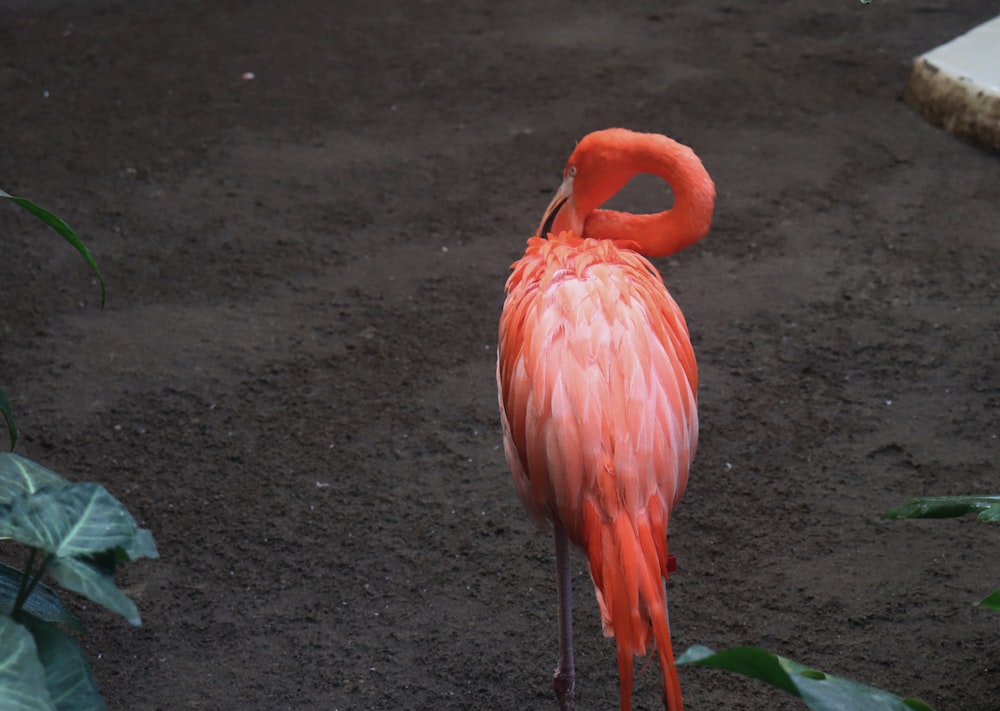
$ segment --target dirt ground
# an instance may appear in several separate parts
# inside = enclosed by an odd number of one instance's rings
[[[496,328],[506,274],[537,224],[574,142],[591,130],[614,125],[665,133],[696,148],[718,185],[714,230],[699,245],[657,264],[687,316],[701,367],[701,441],[686,497],[672,519],[671,546],[680,566],[670,585],[675,647],[757,644],[821,669],[923,699],[939,710],[996,711],[1000,616],[971,604],[999,585],[1000,530],[974,521],[885,521],[881,512],[918,494],[999,493],[1000,353],[1000,158],[934,129],[900,100],[911,58],[998,13],[1000,3],[933,0],[740,3],[444,2],[197,0],[41,3],[0,2],[1,187],[57,211],[88,241],[110,285],[106,310],[81,258],[25,212],[0,205],[0,383],[12,400],[23,433],[18,451],[76,480],[102,481],[154,533],[162,558],[128,565],[121,578],[144,617],[140,629],[77,599],[99,685],[113,709],[554,709],[550,684],[557,653],[552,545],[520,508],[503,460],[494,381]],[[617,707],[613,642],[602,637],[592,586],[577,556],[578,710]],[[798,709],[798,701],[726,673],[683,668],[681,679],[689,709]],[[617,207],[657,210],[670,196],[655,180],[631,185]],[[635,709],[659,709],[659,674],[654,661],[636,683]]]

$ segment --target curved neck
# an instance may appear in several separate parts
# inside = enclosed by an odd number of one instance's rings
[[[675,253],[697,242],[708,232],[714,207],[715,190],[714,184],[698,157],[689,148],[665,137],[646,134],[647,140],[637,141],[627,149],[633,173],[649,173],[659,176],[669,184],[674,194],[674,205],[670,210],[651,214],[638,214],[596,209],[587,215],[584,225],[584,236],[621,242],[633,242],[637,251],[649,257],[661,257]]]

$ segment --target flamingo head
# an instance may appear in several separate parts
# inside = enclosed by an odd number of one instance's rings
[[[588,216],[625,186],[636,171],[634,165],[622,159],[626,143],[633,134],[623,129],[607,129],[589,134],[581,140],[568,160],[564,169],[562,183],[543,214],[537,235],[542,237],[568,230],[579,236],[585,236],[585,224]]]

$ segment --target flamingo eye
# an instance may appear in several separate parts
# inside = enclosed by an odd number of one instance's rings
[[[575,165],[570,165],[567,170],[567,173],[569,177],[575,177],[577,172],[577,169]]]

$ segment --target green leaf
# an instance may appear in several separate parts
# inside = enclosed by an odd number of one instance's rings
[[[64,604],[55,591],[42,583],[38,583],[22,607],[22,611],[42,621],[65,624],[82,631],[83,627],[79,620]],[[0,613],[11,614],[14,604],[19,592],[23,573],[15,567],[0,563]]]
[[[995,610],[1000,611],[1000,589],[998,589],[976,604]]]
[[[0,693],[5,711],[57,711],[47,687],[44,668],[39,659],[36,643],[30,631],[8,615],[0,614]]]
[[[57,474],[30,460],[15,454],[3,452],[0,455],[0,504],[8,504],[16,498],[26,493],[32,493],[43,488],[55,488],[68,485],[67,481]]]
[[[48,569],[49,574],[66,588],[82,595],[116,613],[126,618],[129,623],[135,626],[141,625],[141,620],[135,604],[119,589],[115,586],[113,576],[86,560],[71,557],[54,560]]]
[[[6,198],[17,204],[43,221],[58,233],[82,255],[98,278],[101,290],[101,308],[103,309],[106,298],[106,283],[90,251],[68,225],[60,218],[26,199],[13,196],[0,189],[0,198]]]
[[[716,653],[705,646],[692,646],[675,661],[678,666],[687,665],[707,666],[739,673],[762,680],[791,694],[798,696],[797,688],[779,662],[781,658],[755,647],[739,647]]]
[[[22,494],[11,501],[5,521],[0,516],[0,532],[28,545],[60,558],[94,554],[119,548],[127,555],[133,553],[155,557],[155,545],[150,552],[151,538],[146,534],[140,534],[140,529],[124,506],[100,485],[95,483],[73,483]]]
[[[906,518],[940,518],[957,517],[972,513],[979,512],[978,520],[986,522],[995,522],[1000,521],[1000,495],[980,495],[978,496],[948,496],[926,497],[912,500],[906,504],[892,508],[884,514],[885,518],[893,519]]]
[[[136,560],[143,557],[152,559],[159,558],[159,554],[152,534],[149,529],[137,528],[134,536],[128,546],[115,549],[116,560]]]
[[[139,527],[124,506],[97,483],[68,483],[56,474],[18,455],[0,453],[0,537],[11,538],[53,556],[46,571],[65,588],[81,594],[123,616],[133,625],[141,624],[137,609],[124,593],[113,585],[115,562],[143,557],[157,558],[158,554],[151,532]]]
[[[10,441],[10,449],[13,450],[16,445],[18,433],[13,416],[12,409],[8,399],[4,391],[0,388],[0,414],[4,418],[7,428]]]
[[[106,711],[106,706],[97,688],[90,665],[84,652],[74,640],[53,625],[35,620],[30,620],[26,625],[34,638],[38,653],[38,657],[45,671],[45,683],[57,711]]]
[[[917,699],[908,698],[904,699],[882,690],[821,672],[756,647],[739,647],[716,653],[702,645],[690,648],[676,660],[677,665],[690,665],[705,666],[728,670],[764,681],[801,699],[814,711],[842,711],[846,709],[864,709],[868,711],[932,711],[928,705]]]

